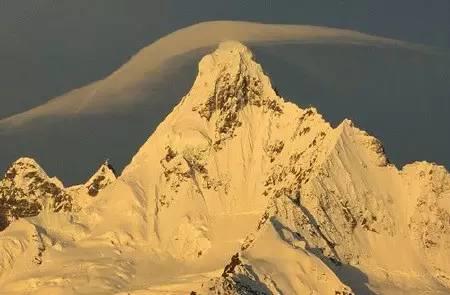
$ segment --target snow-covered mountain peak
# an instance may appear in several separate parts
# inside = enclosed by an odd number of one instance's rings
[[[271,107],[275,107],[279,102],[279,98],[273,89],[270,80],[264,73],[260,65],[253,59],[253,55],[249,49],[241,43],[234,41],[227,41],[220,44],[218,48],[212,53],[203,57],[199,64],[198,74],[192,88],[185,98],[185,100],[192,100],[194,110],[198,111],[201,116],[209,120],[217,112],[223,116],[234,117],[236,113],[247,105],[253,105]]]
[[[221,74],[236,74],[240,67],[249,67],[254,61],[252,52],[244,45],[236,41],[226,41],[219,44],[219,45],[215,51],[203,57],[199,63],[198,67],[199,71],[197,79],[201,79],[205,82],[217,80],[218,76]],[[255,70],[262,72],[261,68]],[[198,80],[193,84],[196,85],[198,81]],[[210,74],[216,74],[211,77]]]
[[[49,293],[57,288],[64,294],[73,289],[75,294],[110,294],[145,288],[142,294],[272,294],[396,294],[432,292],[447,295],[450,288],[450,174],[442,167],[426,163],[407,164],[401,171],[387,161],[381,142],[346,119],[334,129],[313,106],[303,109],[278,97],[270,81],[247,47],[237,42],[227,41],[200,61],[198,75],[192,88],[149,138],[118,179],[109,163],[104,163],[86,183],[66,189],[48,176],[33,159],[23,158],[13,164],[0,184],[0,230],[19,217],[0,236],[0,255],[0,282],[9,290],[45,291]],[[44,280],[30,287],[22,271],[30,267],[16,264],[35,260],[34,269],[27,273],[26,278],[42,277],[42,267],[49,270]],[[2,258],[5,262],[7,276],[1,276]],[[42,210],[48,203],[52,204],[51,210]]]
[[[63,185],[61,181],[55,177],[50,178],[40,165],[33,159],[28,157],[22,157],[15,161],[11,165],[8,169],[5,174],[5,180],[10,181],[17,187],[22,189],[28,191],[32,183],[39,182],[48,181],[54,184],[59,188],[63,188]]]
[[[262,140],[272,117],[279,117],[286,111],[286,117],[297,114],[300,110],[297,106],[285,103],[272,87],[269,77],[265,74],[260,64],[255,61],[251,52],[246,46],[236,41],[226,41],[221,43],[215,51],[203,57],[199,63],[197,76],[190,90],[175,108],[159,126],[155,132],[135,156],[132,163],[125,169],[122,175],[128,177],[131,170],[142,165],[155,155],[155,148],[160,148],[160,152],[170,154],[174,153],[183,158],[185,153],[191,153],[192,149],[205,152],[211,149],[218,151],[239,134],[249,132],[258,137],[250,140]],[[266,122],[258,126],[254,124],[261,121]],[[152,143],[156,139],[158,144]],[[243,135],[244,141],[247,135]],[[255,128],[261,130],[256,132]],[[258,145],[263,143],[258,141]]]
[[[4,177],[0,182],[0,230],[5,229],[12,221],[26,217],[33,217],[39,215],[43,210],[57,212],[61,211],[68,212],[78,212],[84,207],[90,204],[92,197],[97,196],[99,192],[116,180],[116,175],[114,169],[107,161],[101,165],[94,175],[83,185],[77,185],[69,188],[65,188],[62,182],[55,177],[49,177],[42,167],[33,158],[23,157],[13,162],[6,172]]]
[[[31,158],[26,157],[22,157],[13,162],[10,166],[6,172],[5,176],[9,178],[14,178],[17,176],[25,174],[28,172],[33,171],[38,171],[42,174],[43,173],[45,173],[38,163],[33,159]]]
[[[55,177],[50,178],[35,160],[24,157],[15,161],[6,172],[4,178],[0,182],[0,230],[4,229],[12,221],[24,217],[29,217],[38,215],[45,207],[53,211],[70,211],[72,208],[72,196],[66,192],[62,182]]]

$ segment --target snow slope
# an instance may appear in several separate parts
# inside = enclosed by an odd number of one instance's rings
[[[450,226],[450,175],[442,166],[426,163],[414,163],[399,170],[389,162],[379,141],[346,120],[334,129],[313,107],[301,108],[280,98],[247,47],[235,41],[227,41],[201,60],[193,86],[139,150],[118,178],[103,166],[86,185],[67,189],[72,197],[81,204],[78,209],[65,212],[41,211],[39,215],[12,222],[0,235],[2,270],[0,274],[0,289],[8,294],[192,294],[418,294],[424,293],[447,294],[450,290],[449,232]],[[90,192],[97,192],[94,197],[87,198]],[[31,264],[37,256],[40,263]]]

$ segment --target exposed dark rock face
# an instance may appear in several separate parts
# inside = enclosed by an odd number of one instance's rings
[[[88,182],[86,186],[88,190],[88,194],[93,197],[97,196],[99,192],[110,184],[116,179],[117,175],[115,170],[111,164],[107,161],[106,161]]]
[[[13,220],[24,217],[30,217],[38,215],[45,206],[54,212],[65,211],[70,211],[72,208],[72,198],[65,190],[61,183],[55,179],[50,179],[37,163],[30,159],[26,158],[21,158],[14,163],[7,171],[3,180],[0,181],[0,230],[5,229],[9,224]]]
[[[33,160],[29,158],[21,158],[14,162],[6,172],[3,180],[0,181],[0,231],[5,229],[12,221],[20,218],[36,216],[45,208],[55,212],[71,212],[74,208],[74,201],[70,190],[66,190],[61,182],[54,178],[50,178],[40,166]],[[106,161],[91,179],[86,183],[87,193],[92,197],[97,196],[99,192],[111,183],[116,179],[116,173],[113,167]]]
[[[105,180],[105,176],[101,175],[99,176],[93,180],[93,181],[88,187],[88,194],[93,197],[97,196],[97,195],[99,191],[104,185],[102,182]]]
[[[266,284],[268,282],[263,282],[254,271],[250,265],[243,263],[239,257],[239,252],[232,256],[231,261],[228,265],[226,265],[220,278],[212,279],[209,283],[208,294],[235,295],[239,294],[250,295],[270,295],[275,294],[268,287]]]
[[[236,253],[236,254],[232,256],[231,261],[228,265],[226,265],[223,273],[222,274],[223,277],[226,277],[230,274],[234,273],[235,268],[239,265],[241,264],[241,260],[239,258],[239,253]]]

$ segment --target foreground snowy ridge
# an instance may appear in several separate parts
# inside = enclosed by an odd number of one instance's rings
[[[450,176],[444,167],[423,162],[407,165],[401,170],[390,164],[379,141],[345,120],[334,129],[314,108],[303,109],[282,99],[273,89],[269,80],[246,46],[229,40],[221,44],[216,51],[200,60],[198,75],[190,91],[159,126],[117,179],[108,165],[104,165],[85,185],[66,188],[57,179],[52,179],[31,159],[21,159],[10,168],[0,186],[0,204],[11,212],[26,212],[5,217],[4,229],[0,234],[0,290],[7,294],[351,294],[448,294],[450,287]],[[21,202],[10,202],[19,194]]]

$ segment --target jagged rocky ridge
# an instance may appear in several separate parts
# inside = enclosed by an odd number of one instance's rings
[[[30,158],[20,158],[11,165],[7,170],[4,177],[0,182],[0,230],[4,230],[12,221],[20,218],[37,216],[41,211],[45,209],[56,212],[69,212],[78,210],[82,203],[75,196],[75,192],[79,193],[81,190],[85,190],[92,197],[96,196],[100,190],[104,189],[108,185],[116,178],[114,170],[106,161],[85,185],[78,186],[69,188],[65,188],[61,181],[54,177],[50,178],[37,162]]]
[[[0,182],[0,210],[3,221],[0,229],[4,229],[12,220],[24,217],[36,216],[46,206],[51,206],[55,212],[61,211],[68,211],[72,209],[72,197],[65,191],[61,182],[55,178],[50,178],[35,161],[29,158],[21,158],[12,164],[12,166],[6,171],[4,179]]]
[[[346,120],[333,129],[313,107],[303,109],[282,99],[273,89],[269,80],[246,46],[236,42],[225,42],[213,53],[204,57],[199,65],[199,72],[192,88],[143,145],[118,179],[105,167],[84,185],[65,189],[73,200],[78,200],[77,210],[65,212],[47,212],[12,223],[0,236],[3,266],[0,276],[0,288],[13,295],[22,292],[59,292],[63,294],[214,294],[398,294],[431,292],[435,294],[447,294],[450,287],[449,235],[450,221],[450,176],[444,167],[423,162],[408,165],[399,170],[389,162],[379,141]],[[40,264],[28,264],[38,255]],[[23,245],[18,252],[16,244]]]

